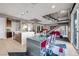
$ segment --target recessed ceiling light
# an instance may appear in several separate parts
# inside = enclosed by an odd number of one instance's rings
[[[21,15],[25,15],[24,11],[23,13],[22,11]]]
[[[55,8],[57,6],[53,5],[52,4],[52,8]]]
[[[62,13],[60,14],[68,12],[65,10],[63,10],[59,12]]]

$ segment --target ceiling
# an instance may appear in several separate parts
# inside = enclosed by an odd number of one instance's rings
[[[0,14],[3,14],[11,16],[15,19],[19,19],[20,20],[21,19],[28,20],[37,19],[41,21],[40,23],[47,24],[49,24],[53,22],[50,20],[45,19],[43,16],[47,15],[53,13],[51,14],[56,13],[57,13],[61,16],[57,16],[62,18],[62,15],[59,14],[60,11],[65,10],[70,11],[71,7],[72,9],[73,3],[0,3]],[[52,6],[55,6],[55,8],[52,8]],[[56,17],[56,16],[55,15],[55,17]],[[36,21],[37,21],[38,20],[36,20]]]

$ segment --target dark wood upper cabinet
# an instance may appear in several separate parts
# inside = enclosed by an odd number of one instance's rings
[[[11,27],[12,25],[11,26],[12,22],[9,18],[7,18],[6,23],[6,28],[7,26],[6,31],[6,37],[8,38],[12,37]],[[9,28],[8,29],[8,27],[9,27]]]
[[[6,27],[11,27],[12,21],[11,23],[11,19],[10,21],[8,17],[6,23]]]

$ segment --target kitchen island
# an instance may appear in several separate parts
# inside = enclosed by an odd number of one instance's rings
[[[26,39],[30,37],[34,36],[34,32],[25,32],[15,31],[17,32],[13,32],[13,39],[20,43],[20,44],[25,45],[26,45]]]
[[[31,55],[36,56],[40,56],[40,42],[36,40],[30,39],[32,38],[27,38],[27,49]]]

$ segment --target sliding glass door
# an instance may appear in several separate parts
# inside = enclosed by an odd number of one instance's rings
[[[71,21],[71,26],[72,24],[71,29],[71,39],[72,43],[77,50],[78,48],[78,34],[79,36],[78,27],[79,27],[78,22],[79,18],[78,20],[78,9],[75,9],[77,10],[73,13]]]
[[[77,28],[78,24],[77,26],[78,23],[77,14],[77,10],[74,15],[74,19],[73,17],[74,21],[73,19],[74,30],[73,28],[74,32],[73,39],[73,43],[75,46],[76,47],[77,47],[77,43],[78,31],[77,33],[78,27]]]

